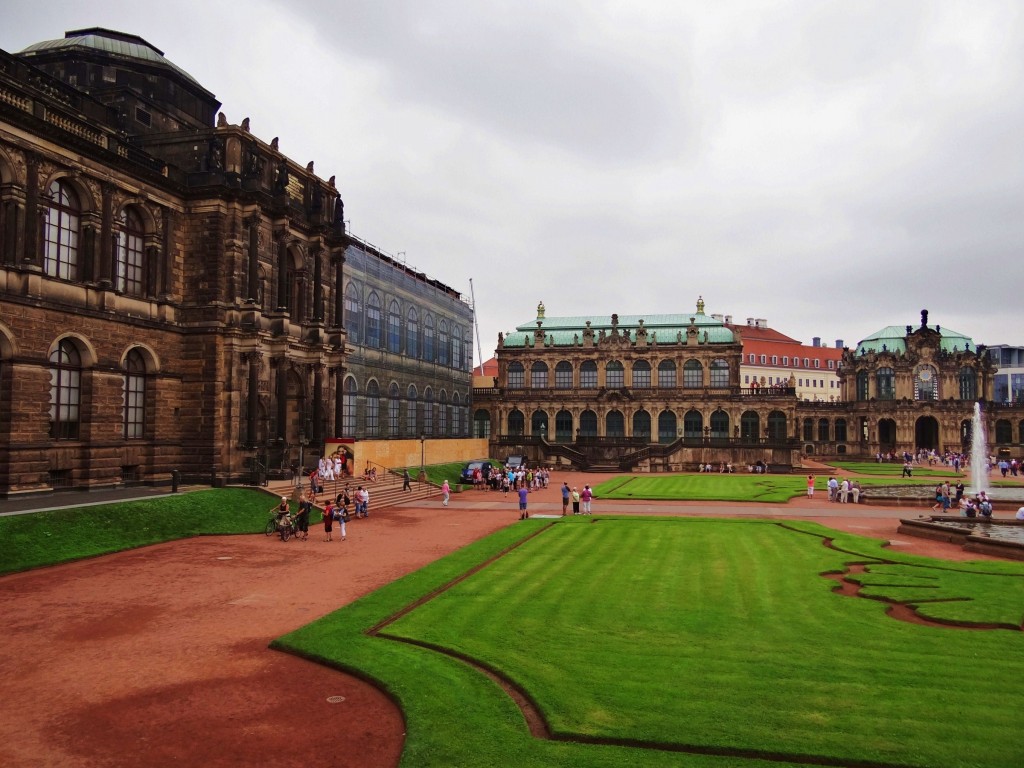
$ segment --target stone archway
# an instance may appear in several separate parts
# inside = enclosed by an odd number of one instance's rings
[[[890,451],[895,450],[896,444],[896,424],[895,420],[887,418],[879,419],[878,426],[878,442],[881,451]]]
[[[915,423],[915,446],[917,449],[934,450],[939,450],[939,426],[937,420],[931,416],[920,416]]]

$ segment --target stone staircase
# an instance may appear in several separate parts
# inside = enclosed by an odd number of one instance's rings
[[[362,484],[370,494],[370,511],[377,510],[405,502],[426,500],[432,498],[440,501],[440,488],[434,485],[413,479],[411,485],[412,491],[403,491],[403,479],[401,474],[386,472],[375,481],[367,481],[362,478],[348,478],[344,481],[329,481],[324,484],[324,493],[318,494],[317,507],[321,509],[328,499],[332,499],[348,485],[350,497],[354,499],[355,490]],[[293,497],[298,495],[293,485],[288,481],[272,481],[267,485],[267,490],[279,496]],[[308,480],[304,479],[302,490],[308,489]]]

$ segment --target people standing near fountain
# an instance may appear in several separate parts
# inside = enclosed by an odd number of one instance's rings
[[[852,501],[854,504],[858,504],[861,491],[860,485],[858,481],[854,479],[851,483],[850,491],[852,496]]]
[[[948,481],[944,481],[942,484],[942,510],[944,513],[948,511],[950,507],[951,493],[950,486]]]
[[[839,484],[835,477],[831,477],[829,480],[827,485],[828,489],[828,501],[835,502],[837,499]]]
[[[943,493],[942,492],[942,485],[941,483],[936,486],[934,493],[935,495],[935,502],[931,509],[934,512],[940,511],[942,508]]]
[[[840,503],[844,503],[844,504],[848,502],[850,487],[850,483],[848,479],[844,478],[840,485]]]
[[[959,507],[964,494],[965,487],[962,480],[958,480],[955,486],[954,485],[955,491],[954,504]]]

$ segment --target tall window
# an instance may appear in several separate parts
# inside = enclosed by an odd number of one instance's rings
[[[376,349],[381,348],[382,334],[382,317],[380,300],[376,293],[371,293],[367,301],[366,324],[366,337],[365,342],[368,347]]]
[[[646,389],[651,387],[651,367],[649,363],[643,360],[634,362],[632,370],[632,387],[636,389]]]
[[[691,410],[684,414],[683,426],[684,430],[684,438],[698,438],[702,437],[703,423],[703,416],[699,411]]]
[[[78,255],[80,216],[80,204],[74,190],[65,182],[58,180],[51,184],[48,191],[49,201],[44,224],[44,271],[47,275],[68,280],[76,279],[78,270]]]
[[[803,420],[803,440],[808,441],[812,441],[814,438],[814,423],[813,419],[808,417]]]
[[[893,400],[895,396],[895,374],[893,369],[889,367],[881,367],[876,372],[876,395],[878,400]]]
[[[118,234],[115,265],[115,289],[131,295],[143,295],[144,255],[144,240],[145,234],[141,217],[134,209],[128,208],[121,216],[121,228]]]
[[[344,380],[344,385],[342,409],[342,428],[345,436],[351,437],[356,435],[357,416],[357,386],[354,378],[349,377]]]
[[[610,361],[606,366],[606,387],[609,389],[622,389],[624,386],[624,368],[621,362],[617,361]]]
[[[427,436],[431,436],[435,434],[434,429],[434,400],[433,391],[429,386],[424,390],[423,404],[423,431]]]
[[[611,410],[606,415],[605,435],[609,437],[623,437],[625,434],[624,417],[621,411],[615,410]]]
[[[710,365],[710,387],[715,388],[724,388],[729,386],[729,365],[724,359],[714,359]]]
[[[741,437],[747,440],[758,439],[760,436],[760,421],[759,414],[754,411],[745,411],[741,416],[740,424],[741,430]]]
[[[444,436],[448,436],[448,410],[447,393],[441,389],[438,399],[438,429],[437,434]]]
[[[649,442],[651,437],[651,418],[650,413],[645,410],[637,410],[633,416],[633,426],[632,433],[633,437]]]
[[[958,378],[959,380],[960,400],[973,400],[977,399],[977,375],[974,369],[965,366],[960,369]]]
[[[866,401],[869,397],[869,379],[867,371],[858,371],[856,375],[856,399],[859,401]],[[811,438],[804,438],[809,440]]]
[[[676,375],[677,371],[675,363],[669,360],[663,360],[658,367],[658,388],[675,388],[677,384],[677,380]]]
[[[688,360],[684,365],[684,388],[699,388],[703,387],[703,367],[698,360]]]
[[[461,330],[458,326],[453,326],[452,331],[452,340],[451,344],[452,354],[452,367],[457,370],[462,370],[463,366],[463,351],[464,349]]]
[[[571,389],[573,385],[573,372],[572,365],[567,361],[562,361],[556,364],[555,371],[555,388],[560,389]]]
[[[927,365],[921,365],[914,371],[914,400],[938,400],[938,377],[935,369]]]
[[[536,389],[544,389],[548,387],[548,368],[547,364],[541,361],[535,361],[531,367],[531,388]]]
[[[126,357],[123,390],[123,434],[126,439],[135,439],[145,437],[145,431],[146,380],[145,376],[146,368],[144,359],[138,350],[132,349]]]
[[[508,434],[514,436],[522,436],[525,432],[525,418],[523,413],[516,408],[508,414],[507,423]]]
[[[839,418],[834,422],[834,437],[837,442],[845,442],[848,440],[847,429],[847,423],[845,419]]]
[[[724,410],[717,410],[711,414],[710,421],[710,436],[713,438],[727,438],[729,435],[729,416]]]
[[[388,402],[388,434],[392,437],[398,437],[400,434],[400,391],[397,383],[393,382],[389,385]]]
[[[50,437],[59,440],[63,439],[74,440],[78,439],[79,429],[81,394],[81,360],[77,347],[69,340],[63,339],[50,356]]]
[[[411,307],[407,315],[406,328],[406,355],[414,359],[418,357],[419,353],[419,322],[418,313],[415,307]]]
[[[350,282],[346,289],[344,303],[345,318],[344,319],[348,340],[353,343],[357,344],[361,343],[362,337],[361,330],[362,310],[360,292],[355,283]]]
[[[824,418],[818,419],[818,441],[827,442],[830,436],[830,427],[828,419]]]
[[[417,421],[417,415],[418,411],[417,406],[418,393],[415,385],[410,385],[407,390],[406,417],[406,436],[419,436],[421,432],[421,428]]]
[[[662,444],[668,444],[674,442],[677,436],[677,418],[675,413],[669,410],[665,410],[660,413],[658,417],[658,442]]]
[[[387,348],[389,352],[396,353],[400,352],[401,342],[401,321],[400,308],[397,301],[393,300],[389,303],[387,318]]]
[[[513,362],[509,364],[507,371],[507,387],[510,389],[520,389],[524,388],[525,372],[523,365],[518,362]]]
[[[592,410],[588,409],[580,413],[580,431],[579,433],[581,437],[596,437],[598,433],[598,421],[596,413]]]
[[[556,442],[571,442],[573,438],[573,418],[570,412],[565,410],[560,410],[555,416],[555,438]]]
[[[375,437],[379,435],[379,387],[376,381],[371,380],[367,385],[366,397],[365,422],[365,434],[370,437]]]
[[[580,367],[580,389],[597,389],[597,366],[596,362],[592,360],[588,360],[583,362]]]
[[[443,365],[448,365],[450,361],[450,344],[449,327],[447,321],[441,320],[438,324],[438,351],[437,358],[439,363]]]
[[[464,421],[463,416],[463,409],[460,396],[458,392],[453,392],[451,409],[452,415],[452,435],[458,437],[464,436],[462,431]]]
[[[423,359],[429,362],[435,362],[436,358],[434,328],[434,320],[432,315],[427,313],[424,320],[423,349]]]

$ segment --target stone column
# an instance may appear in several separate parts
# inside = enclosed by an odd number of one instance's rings
[[[310,254],[313,261],[313,298],[312,319],[315,323],[324,321],[324,301],[322,277],[322,249],[318,246],[314,246],[310,248]]]
[[[343,268],[345,261],[344,248],[337,248],[331,250],[331,262],[334,268],[334,315],[332,327],[337,328],[344,328],[344,322]]]
[[[334,374],[335,396],[334,430],[335,436],[343,436],[344,387],[344,378],[345,370],[344,366],[337,366],[331,370]]]
[[[286,228],[279,230],[276,234],[278,245],[277,265],[278,275],[277,306],[277,311],[284,311],[287,305],[287,285],[286,276],[288,259],[287,244],[288,232]]]
[[[24,232],[24,251],[22,255],[22,263],[39,267],[42,266],[43,257],[41,239],[46,213],[46,209],[40,206],[39,176],[40,157],[32,153],[26,153],[27,174],[26,193],[26,212]]]
[[[287,358],[283,357],[279,357],[272,361],[276,369],[277,438],[284,442],[287,438],[287,373],[288,371]]]
[[[256,441],[259,398],[259,374],[262,357],[262,353],[255,351],[242,354],[242,358],[248,365],[248,386],[246,414],[248,443],[254,446]]]
[[[98,264],[92,263],[91,254],[86,255],[84,267],[84,277],[87,281],[98,280],[100,288],[107,289],[114,287],[115,267],[118,244],[118,238],[113,226],[113,196],[114,186],[104,182],[101,186],[102,196],[102,209],[101,214],[100,237],[101,248],[98,257]]]
[[[249,303],[256,303],[259,291],[258,269],[259,259],[259,226],[261,218],[258,211],[246,218],[245,222],[249,229],[248,256],[247,269],[248,273],[246,298]]]
[[[313,422],[311,431],[313,443],[317,445],[323,442],[324,409],[323,404],[323,381],[325,365],[321,363],[315,363],[311,365],[313,372],[313,401],[312,416]]]

